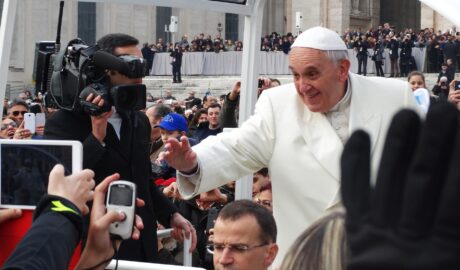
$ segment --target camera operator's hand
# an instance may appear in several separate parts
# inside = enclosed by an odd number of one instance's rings
[[[122,221],[125,217],[123,214],[115,211],[106,212],[105,199],[109,184],[114,181],[119,179],[119,174],[114,174],[105,178],[95,189],[90,221],[87,243],[76,268],[74,269],[104,269],[114,255],[114,251],[110,237],[109,230],[110,224],[117,221]],[[132,239],[138,240],[140,236],[140,230],[143,229],[143,223],[141,218],[136,214],[135,225],[133,229]],[[137,207],[143,207],[145,204],[143,200],[137,199],[136,204]],[[116,247],[118,250],[121,240],[115,240]]]
[[[102,144],[103,143],[106,136],[106,130],[108,122],[108,120],[112,115],[113,111],[109,111],[97,116],[91,116],[92,129],[92,133],[95,138]],[[87,101],[97,105],[101,107],[104,105],[104,101],[101,96],[96,96],[92,93],[87,96],[86,102]]]
[[[230,101],[236,101],[240,93],[241,87],[241,82],[239,81],[237,81],[234,85],[231,92],[230,93],[228,97]]]
[[[64,176],[64,168],[61,164],[57,164],[52,170],[49,175],[48,192],[49,195],[54,195],[62,197],[70,201],[77,206],[83,215],[89,214],[89,209],[86,203],[93,199],[94,191],[92,191],[95,185],[95,181],[93,180],[94,174],[93,170],[86,169],[80,172],[73,174],[69,176]]]
[[[347,270],[411,270],[460,269],[460,215],[457,209],[460,203],[460,137],[458,133],[457,112],[450,103],[440,103],[430,106],[423,129],[418,114],[409,110],[402,110],[394,117],[389,129],[380,163],[375,190],[370,188],[370,139],[368,134],[362,131],[354,132],[345,146],[341,160],[342,172],[342,199],[347,212],[346,219],[347,240],[350,248]]]

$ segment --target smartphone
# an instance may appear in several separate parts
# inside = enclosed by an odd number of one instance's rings
[[[456,91],[460,90],[460,81],[455,81],[455,91]]]
[[[27,129],[33,134],[35,133],[35,126],[36,128],[35,119],[35,114],[33,113],[25,113],[24,116],[24,128]]]
[[[109,230],[110,234],[117,236],[124,240],[132,238],[131,237],[133,229],[135,212],[136,192],[136,185],[131,182],[123,180],[119,180],[111,183],[108,190],[106,201],[106,205],[107,211],[115,211],[124,213],[125,217],[124,221],[117,222],[110,224]]]
[[[44,126],[45,124],[46,119],[45,114],[46,113],[36,113],[35,116],[35,125],[38,126]]]

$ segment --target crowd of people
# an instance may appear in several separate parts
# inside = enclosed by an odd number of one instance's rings
[[[416,67],[415,62],[412,56],[412,47],[427,48],[426,60],[427,58],[427,72],[434,73],[441,71],[442,65],[447,64],[452,65],[454,70],[460,70],[460,34],[455,27],[444,32],[440,30],[436,31],[432,28],[427,28],[419,30],[408,28],[398,31],[388,23],[376,28],[371,28],[366,31],[359,29],[353,30],[347,29],[342,36],[347,48],[358,50],[358,61],[367,61],[367,57],[373,57],[378,71],[382,60],[382,48],[387,48],[389,51],[389,57],[391,61],[391,77],[404,77],[408,75],[410,71],[416,70],[420,70],[424,67]],[[374,52],[373,56],[368,54],[367,49],[373,49]],[[364,63],[363,74],[366,75],[366,63]],[[361,63],[359,66],[361,73]],[[377,71],[378,75],[382,73]]]
[[[412,71],[421,69],[424,67],[417,67],[412,52],[412,47],[427,48],[427,72],[439,72],[443,64],[451,63],[455,70],[460,70],[460,34],[455,27],[444,32],[440,30],[436,31],[432,28],[427,28],[417,31],[410,28],[398,31],[388,23],[364,31],[359,28],[354,30],[347,29],[342,36],[347,48],[355,50],[358,58],[358,74],[366,75],[368,58],[371,58],[375,65],[377,76],[384,76],[383,65],[386,55],[383,49],[387,49],[391,64],[390,77],[405,77]],[[174,52],[177,48],[181,53],[188,52],[212,52],[239,51],[243,50],[243,42],[227,39],[222,39],[220,32],[214,37],[202,33],[189,41],[188,35],[183,35],[180,41],[175,43],[165,43],[162,37],[155,44],[144,43],[145,52],[144,56],[151,55],[145,59],[152,58],[155,52]],[[261,51],[281,51],[288,54],[291,46],[297,37],[290,33],[283,35],[273,32],[262,37],[260,47]],[[368,49],[372,49],[372,53],[369,53]]]
[[[159,38],[155,43],[146,43],[144,45],[154,52],[173,52],[177,45],[179,45],[181,52],[214,52],[216,53],[228,51],[243,51],[243,41],[227,39],[223,39],[219,32],[213,39],[212,35],[201,33],[197,36],[195,36],[190,41],[188,35],[182,35],[181,40],[173,44],[172,42],[166,43],[163,38]],[[272,32],[272,33],[261,38],[261,51],[282,51],[287,54],[291,46],[295,39],[295,36],[291,33],[287,33],[286,35],[282,35],[276,32]]]
[[[64,180],[59,168],[51,174],[48,193],[38,205],[33,226],[6,264],[6,269],[24,269],[38,258],[28,255],[28,247],[36,243],[37,235],[59,235],[38,253],[43,264],[57,259],[50,255],[53,248],[64,245],[72,252],[83,234],[85,246],[77,269],[103,269],[115,253],[122,259],[180,265],[182,231],[192,239],[193,265],[210,269],[231,268],[265,270],[273,264],[284,269],[353,269],[455,269],[459,268],[457,234],[460,217],[451,211],[460,198],[458,160],[460,156],[460,145],[457,139],[457,111],[448,102],[420,102],[426,93],[418,90],[426,87],[423,72],[408,73],[408,81],[360,76],[349,72],[348,45],[336,32],[320,27],[314,27],[304,32],[290,45],[289,62],[293,75],[293,84],[282,85],[274,78],[259,77],[258,100],[254,115],[238,126],[238,108],[241,83],[237,81],[226,95],[214,98],[209,92],[201,99],[192,90],[186,100],[178,101],[169,90],[159,99],[148,95],[146,109],[141,111],[110,110],[99,115],[44,108],[39,97],[34,98],[26,92],[7,105],[1,132],[3,139],[69,139],[82,141],[84,151],[83,165],[90,170]],[[132,181],[138,185],[138,217],[133,227],[133,240],[111,243],[107,227],[111,222],[124,219],[122,214],[105,213],[104,198],[108,184],[119,178]],[[136,39],[126,34],[110,34],[97,41],[100,48],[114,55],[143,56]],[[455,80],[447,81],[447,69],[440,71],[439,99],[448,100],[460,109],[460,91],[455,90]],[[46,126],[36,128],[36,135],[24,128],[23,116],[38,104],[39,112],[47,114]],[[235,180],[249,174],[253,175],[252,200],[235,200]],[[128,71],[110,70],[107,75],[112,84],[140,84],[143,78],[133,77]],[[174,228],[171,238],[157,240],[156,229],[165,227]],[[101,107],[106,100],[91,93],[85,101]],[[20,216],[20,211],[0,210],[0,219]],[[57,262],[55,270],[69,262],[71,252],[66,252]],[[372,179],[377,179],[376,196],[370,196]],[[222,132],[224,127],[238,127],[232,132]],[[92,210],[85,204],[94,197]],[[56,199],[60,208],[67,211],[56,211]],[[55,226],[43,227],[52,220]],[[90,212],[91,220],[83,221]],[[426,115],[426,124],[419,120]]]

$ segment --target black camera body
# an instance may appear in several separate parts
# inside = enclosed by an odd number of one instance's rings
[[[133,56],[122,56],[118,57],[99,49],[98,45],[88,46],[80,39],[74,39],[54,57],[54,63],[49,92],[53,99],[54,103],[61,109],[72,111],[83,111],[92,115],[99,115],[110,110],[112,106],[121,111],[131,111],[144,109],[146,102],[146,89],[145,85],[111,85],[110,80],[107,74],[107,70],[115,70],[124,75],[130,78],[140,78],[144,76],[147,66],[144,59]],[[90,93],[101,96],[104,101],[104,107],[99,107],[98,105],[85,101]]]

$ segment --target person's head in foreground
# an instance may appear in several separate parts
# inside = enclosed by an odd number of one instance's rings
[[[413,91],[414,91],[420,88],[426,88],[425,81],[425,77],[423,73],[418,71],[412,71],[408,76],[408,81],[412,90]]]
[[[327,112],[340,101],[345,94],[347,86],[348,73],[350,66],[350,62],[348,59],[348,53],[346,45],[337,33],[331,30],[321,27],[313,27],[302,33],[296,40],[291,47],[289,55],[289,66],[294,78],[294,82],[297,92],[305,105],[313,112]]]
[[[346,241],[345,222],[345,213],[343,209],[334,209],[318,220],[302,233],[291,246],[283,261],[280,269],[285,270],[345,270],[348,254],[348,250]]]
[[[214,253],[213,259],[215,269],[261,270],[266,269],[271,265],[277,255],[278,249],[276,242],[277,230],[275,221],[272,214],[266,208],[248,200],[239,200],[226,205],[219,214],[214,227],[213,249]]]

